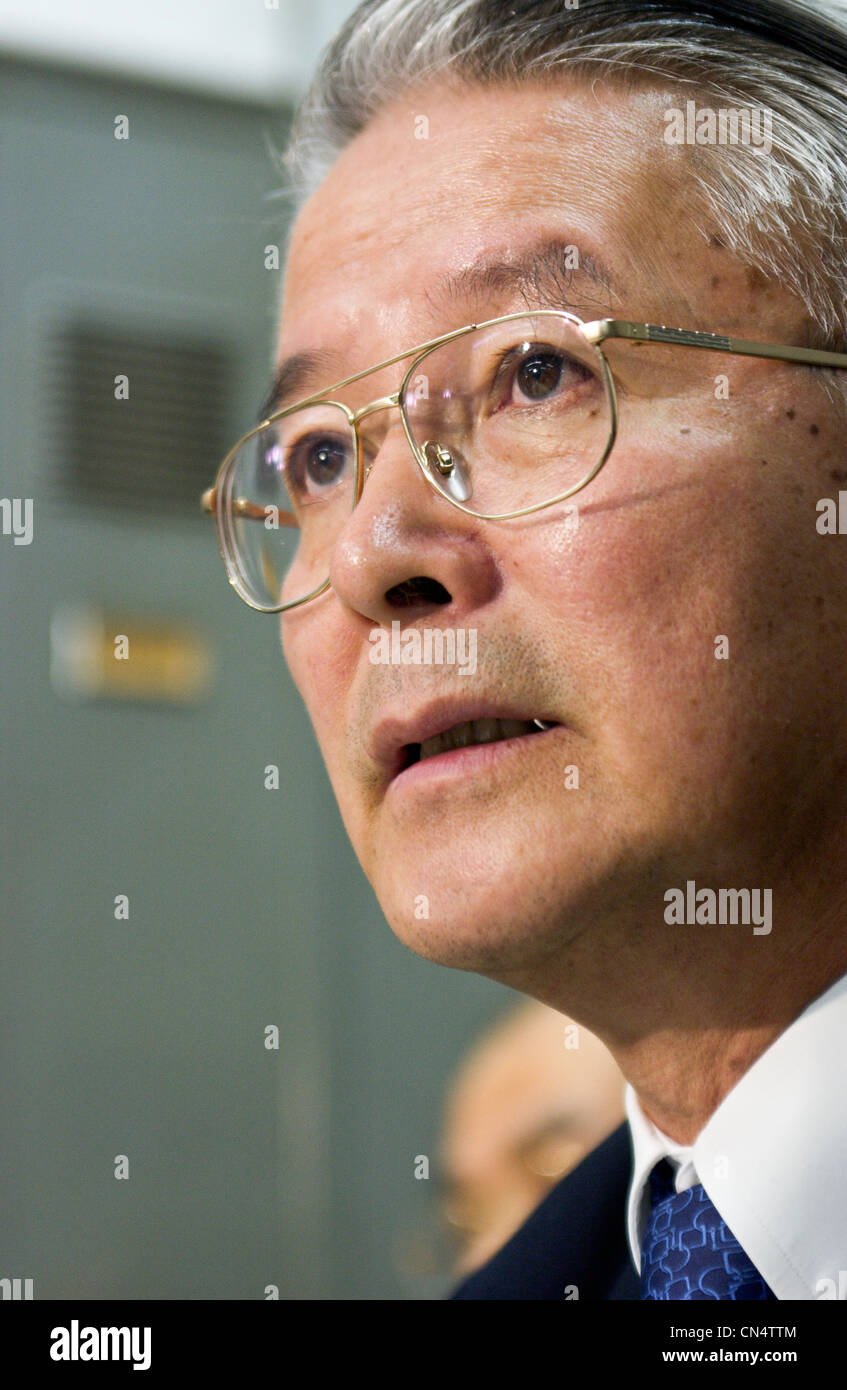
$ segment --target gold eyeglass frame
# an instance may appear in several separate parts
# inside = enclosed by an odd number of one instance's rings
[[[435,492],[459,510],[482,520],[507,520],[529,515],[568,499],[594,479],[609,457],[617,435],[619,414],[613,373],[601,345],[611,339],[699,348],[739,355],[767,358],[811,366],[847,369],[847,354],[736,338],[715,334],[610,318],[586,323],[567,311],[546,309],[512,313],[465,326],[395,355],[273,413],[244,434],[227,453],[220,466],[214,485],[201,495],[201,509],[216,520],[219,547],[229,581],[246,605],[262,613],[279,613],[301,606],[322,594],[331,586],[330,578],[302,598],[272,606],[259,604],[250,596],[238,570],[235,547],[229,539],[227,509],[218,503],[226,494],[229,467],[244,444],[274,423],[302,408],[319,402],[341,408],[352,428],[356,442],[356,475],[351,515],[358,504],[373,464],[362,470],[362,442],[358,427],[359,421],[377,411],[399,407],[405,436],[422,473]],[[475,512],[439,487],[411,433],[404,404],[407,383],[424,358],[435,349],[472,332],[519,319],[552,317],[563,319],[575,327],[599,358],[610,409],[610,426],[607,444],[596,464],[580,482],[559,495],[516,511],[491,515]],[[327,395],[410,356],[414,356],[397,391],[369,402],[356,411]],[[236,499],[230,504],[233,515],[264,522],[267,511],[244,499]],[[292,513],[279,514],[283,524],[299,529]]]

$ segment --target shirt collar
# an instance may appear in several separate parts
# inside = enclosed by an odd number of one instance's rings
[[[641,1242],[649,1208],[649,1176],[654,1166],[663,1158],[668,1158],[677,1168],[676,1178],[683,1169],[690,1177],[692,1147],[678,1144],[663,1133],[645,1116],[633,1087],[628,1084],[625,1090],[625,1107],[632,1137],[634,1156],[633,1179],[629,1191],[627,1221],[629,1245],[636,1268],[640,1274],[641,1262]],[[695,1173],[693,1181],[700,1181]]]
[[[649,1173],[663,1156],[679,1165],[676,1177],[677,1191],[698,1180],[768,1285],[781,1300],[845,1296],[844,1280],[838,1281],[847,1249],[847,1202],[844,1198],[843,1157],[847,1150],[847,1092],[842,1061],[847,1030],[847,974],[805,1009],[754,1063],[724,1099],[691,1146],[678,1145],[647,1119],[631,1086],[626,1087],[625,1102],[634,1148],[633,1178],[628,1197],[627,1228],[632,1259],[640,1273],[640,1242],[649,1205]]]

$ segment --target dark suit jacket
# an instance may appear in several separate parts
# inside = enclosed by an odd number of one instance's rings
[[[525,1223],[488,1263],[473,1273],[450,1295],[450,1299],[537,1300],[565,1301],[567,1288],[575,1286],[580,1300],[639,1300],[639,1278],[631,1260],[626,1237],[626,1203],[632,1168],[632,1151],[628,1126],[623,1124],[555,1187]]]

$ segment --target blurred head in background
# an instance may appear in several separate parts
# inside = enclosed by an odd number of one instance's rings
[[[445,1212],[457,1242],[456,1273],[466,1273],[480,1266],[507,1241],[551,1188],[613,1130],[624,1118],[622,1077],[605,1046],[595,1036],[552,1009],[532,1001],[515,1008],[486,1032],[460,1066],[447,1099],[440,1165],[447,1185]]]

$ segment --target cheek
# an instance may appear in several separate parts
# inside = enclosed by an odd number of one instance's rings
[[[786,573],[785,532],[801,524],[802,499],[789,493],[777,460],[767,493],[744,441],[737,440],[717,450],[689,448],[683,464],[660,448],[631,450],[614,459],[615,470],[574,500],[579,502],[578,522],[565,518],[536,533],[532,546],[520,547],[517,574],[536,606],[544,606],[555,624],[555,637],[583,687],[576,695],[591,713],[628,710],[633,719],[660,706],[668,719],[681,707],[693,708],[707,689],[727,700],[747,694],[758,669],[772,657],[772,639],[806,613],[795,583],[794,613],[779,599],[774,586],[793,582]],[[723,635],[729,640],[730,662],[716,659],[716,644]]]
[[[345,727],[339,713],[352,675],[359,663],[361,642],[334,617],[327,599],[332,595],[315,599],[313,610],[283,616],[281,632],[283,653],[295,684],[303,700],[319,741],[325,754],[333,730],[337,731]]]

